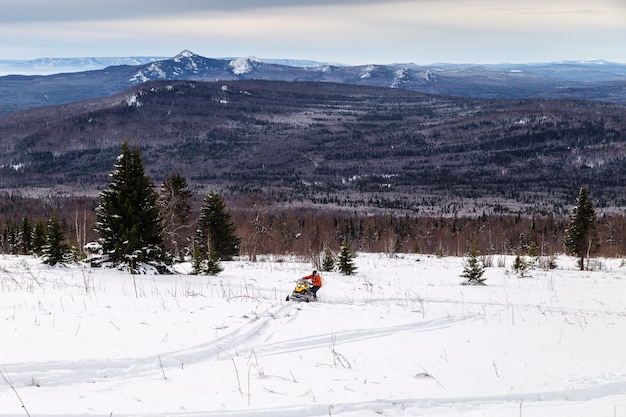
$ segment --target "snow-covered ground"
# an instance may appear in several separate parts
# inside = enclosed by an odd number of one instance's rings
[[[244,261],[224,263],[225,271],[218,276],[156,275],[133,276],[115,270],[72,267],[50,268],[31,258],[0,255],[0,416],[263,416],[466,416],[523,417],[626,416],[626,267],[621,260],[602,260],[595,271],[577,271],[574,259],[559,256],[556,271],[534,271],[521,279],[511,272],[512,257],[495,261],[507,264],[486,269],[487,286],[461,286],[464,258],[405,255],[392,259],[380,254],[361,254],[356,258],[357,276],[326,273],[319,303],[299,304],[284,301],[298,277],[311,273],[312,265],[284,258],[253,263]]]

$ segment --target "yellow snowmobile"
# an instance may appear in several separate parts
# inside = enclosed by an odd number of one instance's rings
[[[303,279],[297,279],[295,288],[291,294],[286,297],[286,301],[305,302],[317,301],[317,297],[315,295],[311,290],[313,286],[310,280]]]

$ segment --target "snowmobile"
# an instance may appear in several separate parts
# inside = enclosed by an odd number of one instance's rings
[[[311,289],[313,286],[311,281],[303,279],[297,279],[295,288],[291,294],[287,296],[286,301],[305,302],[318,301],[316,296]]]

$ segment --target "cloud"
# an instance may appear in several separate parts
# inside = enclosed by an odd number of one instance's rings
[[[131,1],[125,0],[108,0],[104,2],[77,0],[61,0],[53,2],[49,0],[3,0],[2,11],[0,15],[0,22],[22,23],[33,22],[62,22],[130,19],[153,16],[176,16],[212,12],[221,13],[226,12],[231,13],[286,8],[319,7],[342,5],[354,7],[375,4],[390,4],[382,0],[308,0],[304,1],[284,0],[251,0],[235,1],[221,0],[217,1],[197,0],[166,1],[138,0]]]
[[[176,2],[161,0],[111,0],[105,1],[67,0],[3,0],[0,22],[0,56],[24,58],[46,56],[115,56],[125,54],[172,55],[186,48],[205,56],[232,56],[253,55],[269,58],[297,58],[338,61],[347,63],[432,62],[439,60],[451,62],[491,62],[553,59],[602,58],[624,62],[623,46],[626,42],[626,4],[621,0],[525,0],[324,0],[181,0]]]

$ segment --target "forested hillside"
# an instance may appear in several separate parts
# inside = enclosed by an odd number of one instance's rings
[[[35,109],[0,117],[1,188],[36,194],[57,193],[95,195],[106,179],[123,140],[140,146],[148,172],[157,183],[173,172],[180,172],[196,190],[215,189],[231,195],[256,195],[262,204],[320,204],[371,210],[401,210],[407,213],[446,215],[491,212],[563,213],[583,182],[591,188],[599,208],[625,207],[626,107],[616,104],[582,101],[518,100],[484,100],[437,96],[395,89],[353,86],[344,84],[243,81],[212,83],[180,81],[147,83],[117,96],[62,106]]]

